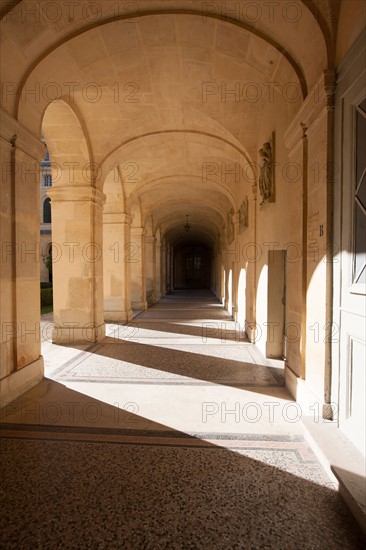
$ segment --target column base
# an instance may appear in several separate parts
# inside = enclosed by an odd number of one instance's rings
[[[134,301],[131,303],[132,309],[132,310],[139,311],[145,311],[148,307],[147,301]]]
[[[272,359],[281,360],[283,356],[283,342],[281,341],[268,341],[267,339],[266,344],[266,348],[265,346],[266,351],[265,356],[270,359]]]
[[[115,322],[120,323],[125,323],[129,322],[132,318],[132,309],[128,309],[130,310],[107,311],[104,312],[105,323],[106,322],[111,323]]]
[[[316,395],[304,380],[297,376],[289,367],[285,362],[285,384],[290,393],[300,407],[304,416],[314,416],[314,411],[318,411],[320,416],[322,416],[325,405],[321,396]]]
[[[52,332],[52,343],[57,345],[68,344],[90,344],[98,342],[105,337],[105,325],[104,323],[96,327],[86,325],[85,327],[75,326],[77,327],[69,326],[64,327],[60,326],[55,326]]]
[[[148,307],[150,307],[154,304],[156,303],[156,295],[155,291],[151,291],[147,297],[147,301]]]
[[[256,326],[252,321],[252,323],[248,322],[245,322],[244,326],[243,324],[243,329],[247,335],[248,338],[251,344],[256,344],[257,340],[256,339],[257,335]]]
[[[0,408],[6,405],[36,385],[42,380],[44,373],[44,363],[43,358],[41,355],[37,360],[17,371],[11,374],[0,381]]]

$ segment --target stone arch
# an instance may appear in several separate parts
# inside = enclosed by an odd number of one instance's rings
[[[51,159],[52,177],[52,187],[77,186],[89,186],[94,185],[96,175],[89,144],[88,136],[82,123],[82,119],[78,116],[74,109],[64,100],[57,100],[50,103],[45,109],[42,120],[42,134],[47,144],[47,148]]]
[[[301,86],[304,99],[308,93],[308,84],[302,66],[295,57],[295,55],[282,46],[279,40],[257,26],[249,23],[241,18],[237,19],[225,13],[217,13],[207,10],[171,9],[157,10],[143,10],[129,14],[123,14],[95,22],[69,34],[60,39],[37,57],[30,65],[25,72],[20,83],[15,110],[17,115],[19,111],[19,107],[21,103],[21,95],[24,87],[28,79],[36,67],[48,56],[56,50],[81,35],[100,27],[129,19],[142,19],[157,16],[189,16],[202,18],[223,23],[243,30],[251,33],[269,44],[274,48],[288,61],[298,78]],[[320,21],[315,17],[314,12],[318,13],[311,2],[308,0],[309,11],[317,22],[321,31],[324,42],[324,48],[328,45],[327,58],[327,62],[331,56],[329,49],[329,34],[325,35],[324,17],[320,15]]]
[[[54,298],[54,325],[53,340],[58,343],[95,342],[104,336],[102,276],[102,208],[105,196],[93,186],[95,177],[86,135],[79,119],[74,110],[65,101],[54,101],[49,104],[44,113],[42,125],[42,134],[45,138],[52,162],[53,187],[48,193],[52,202],[53,225],[52,230],[53,246],[57,252],[58,261],[53,266]]]

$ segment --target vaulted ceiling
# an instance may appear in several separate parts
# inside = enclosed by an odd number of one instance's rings
[[[151,215],[155,226],[166,232],[183,223],[188,211],[200,229],[202,236],[221,231],[229,208],[238,209],[244,187],[253,184],[262,128],[268,118],[268,106],[285,103],[289,120],[316,82],[320,73],[333,64],[333,48],[338,2],[308,0],[276,3],[271,9],[265,0],[254,3],[243,1],[212,2],[153,0],[123,3],[103,2],[52,3],[42,0],[30,6],[29,2],[2,2],[2,80],[7,86],[3,107],[36,135],[44,134],[53,160],[61,165],[67,160],[82,163],[94,162],[98,169],[89,182],[122,199],[119,208],[133,213],[137,209],[142,222]],[[105,178],[117,169],[118,177],[104,186]],[[85,178],[81,169],[74,185],[85,185]],[[237,165],[242,167],[240,174],[234,173]]]

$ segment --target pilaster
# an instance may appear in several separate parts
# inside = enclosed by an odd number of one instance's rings
[[[50,192],[53,223],[53,274],[54,296],[54,320],[53,343],[91,343],[101,340],[105,334],[103,306],[103,235],[102,214],[105,197],[103,193],[94,187],[78,185],[67,187],[55,187]]]
[[[130,226],[132,219],[128,214],[120,212],[103,213],[103,269],[104,291],[104,317],[106,321],[115,322],[128,322],[132,317],[130,286],[131,274]]]
[[[131,304],[133,310],[142,311],[146,310],[148,306],[146,298],[146,281],[145,258],[144,227],[131,227],[131,232],[129,261],[131,262]]]
[[[39,181],[40,171],[39,164],[44,156],[44,148],[39,139],[20,124],[8,113],[1,108],[0,146],[1,162],[1,193],[0,226],[2,242],[0,289],[1,302],[0,311],[1,334],[0,347],[0,392],[1,406],[10,401],[39,382],[43,375],[43,359],[41,355],[40,320],[40,254],[39,245],[40,235],[39,218],[36,214],[39,210]]]
[[[323,73],[313,91],[307,98],[285,134],[285,141],[291,160],[296,160],[303,168],[302,244],[302,307],[298,322],[301,322],[301,366],[293,370],[298,377],[304,378],[310,389],[317,394],[326,414],[330,397],[330,354],[332,323],[332,277],[334,244],[333,239],[333,192],[334,170],[333,145],[334,96],[336,81],[335,71],[329,70]]]

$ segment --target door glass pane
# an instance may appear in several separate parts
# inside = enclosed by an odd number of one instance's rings
[[[364,212],[357,203],[356,205],[355,214],[355,242],[354,255],[355,253],[354,262],[355,267],[354,278],[354,283],[363,283],[360,279],[362,271],[365,277],[365,272],[364,268],[366,264],[366,217]]]
[[[366,114],[358,109],[356,115],[356,133],[357,131],[356,140],[356,178],[358,183],[364,172],[366,168]]]
[[[354,256],[353,265],[353,284],[365,284],[366,282],[366,193],[366,113],[363,111],[366,106],[366,99],[356,108],[356,145],[355,149],[356,157],[356,176],[354,196],[354,244],[353,252]]]
[[[366,113],[366,99],[364,100],[360,103],[359,107],[362,111]]]

